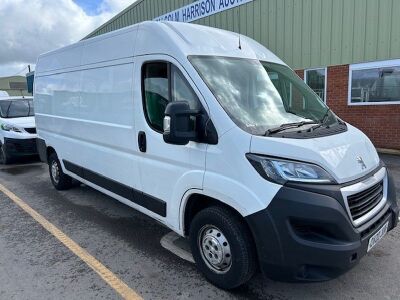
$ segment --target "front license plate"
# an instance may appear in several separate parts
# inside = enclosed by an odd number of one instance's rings
[[[380,228],[378,232],[375,233],[369,240],[369,242],[367,252],[369,252],[383,237],[387,232],[389,223],[388,221],[384,226]]]

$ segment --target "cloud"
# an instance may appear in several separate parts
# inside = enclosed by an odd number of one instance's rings
[[[117,12],[121,11],[136,1],[128,0],[104,0],[101,4],[99,9],[101,13],[108,12]]]
[[[78,41],[126,7],[134,2],[134,0],[103,0],[99,6],[97,15],[89,15],[79,6],[71,0],[32,0],[28,1],[24,0],[0,0],[0,76],[7,76],[14,75],[20,71],[24,65],[29,64],[34,65],[38,56],[42,53],[50,51]]]

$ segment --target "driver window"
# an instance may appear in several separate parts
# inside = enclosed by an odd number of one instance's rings
[[[163,131],[163,122],[166,107],[170,101],[187,101],[191,109],[200,109],[200,103],[198,98],[181,72],[176,66],[166,62],[152,62],[150,63],[146,63],[143,67],[143,95],[146,118],[150,126],[157,131]]]
[[[172,84],[172,101],[187,101],[191,109],[198,109],[199,107],[199,101],[197,96],[194,92],[193,90],[187,82],[183,75],[177,67],[173,66],[172,67],[172,76],[171,80]]]
[[[153,127],[155,130],[162,131],[163,125],[164,112],[170,98],[169,93],[168,70],[168,64],[163,62],[157,62],[153,63],[148,63],[144,65],[143,74],[143,86],[145,110],[146,117],[151,127]]]

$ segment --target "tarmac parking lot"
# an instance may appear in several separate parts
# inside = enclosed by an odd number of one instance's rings
[[[117,299],[121,297],[116,289],[125,283],[128,289],[134,292],[137,298],[150,299],[284,299],[400,299],[400,227],[393,230],[353,269],[337,279],[328,282],[307,284],[290,284],[271,281],[258,274],[249,284],[230,292],[223,291],[208,283],[197,271],[194,265],[165,250],[160,244],[160,239],[170,231],[146,216],[84,185],[62,192],[56,191],[51,184],[46,165],[35,162],[0,167],[0,212],[0,299]],[[392,171],[399,199],[400,193],[400,157],[385,155],[381,156]],[[27,213],[27,209],[20,208],[26,204],[43,218],[48,226],[55,226],[69,239],[63,244],[66,239],[48,231],[39,221]],[[106,273],[97,272],[90,267],[91,263],[102,268]],[[75,249],[81,256],[70,249]],[[3,190],[11,192],[6,195]]]

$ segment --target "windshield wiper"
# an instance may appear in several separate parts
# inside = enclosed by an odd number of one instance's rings
[[[310,124],[318,124],[317,122],[313,121],[302,121],[300,122],[292,123],[288,123],[280,125],[279,127],[273,128],[267,130],[264,135],[267,136],[283,131],[289,129],[302,127],[302,126]]]
[[[329,114],[331,111],[331,110],[329,107],[328,109],[323,117],[320,122],[320,124],[326,123],[325,122],[329,116]]]
[[[331,111],[331,110],[329,107],[328,109],[323,117],[320,121],[318,125],[314,126],[309,129],[310,132],[315,130],[323,126],[329,116],[329,114]],[[328,126],[327,128],[329,128]]]

